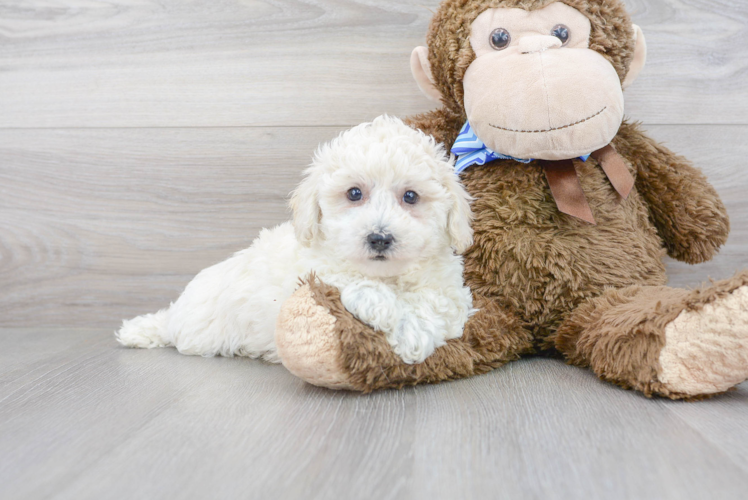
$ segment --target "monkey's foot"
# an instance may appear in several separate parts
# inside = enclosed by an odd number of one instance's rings
[[[659,358],[661,369],[658,375],[660,382],[673,392],[698,395],[720,393],[748,379],[748,286],[742,286],[731,293],[704,305],[699,309],[685,310],[673,321],[665,327],[665,344]]]
[[[692,399],[721,393],[748,379],[748,269],[728,279],[691,291],[660,286],[647,287],[634,285],[623,289],[611,289],[579,306],[558,330],[555,344],[571,364],[592,368],[598,376],[625,388],[638,390],[649,396],[656,395],[677,399]]]
[[[284,366],[293,374],[312,384],[333,389],[352,389],[342,363],[340,335],[336,328],[337,318],[325,307],[316,301],[309,283],[305,283],[282,306],[276,325],[276,342],[278,353]]]

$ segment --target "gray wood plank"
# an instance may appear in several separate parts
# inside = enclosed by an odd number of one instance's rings
[[[202,130],[182,129],[157,130],[137,129],[2,131],[0,135],[0,271],[4,284],[0,297],[0,325],[62,324],[97,325],[104,317],[105,326],[113,327],[123,317],[169,304],[197,271],[250,244],[261,228],[287,220],[286,199],[319,143],[337,135],[337,129],[304,128],[248,129],[231,128]],[[23,313],[19,305],[29,305]]]
[[[385,112],[400,116],[429,109],[431,105],[419,92],[409,73],[409,54],[416,45],[423,44],[429,21],[439,0],[364,1],[360,0],[264,0],[212,2],[188,1],[116,0],[105,4],[74,0],[58,4],[34,0],[0,6],[0,127],[84,127],[334,125],[353,125]],[[639,80],[627,93],[628,114],[649,123],[676,124],[745,124],[748,108],[748,48],[743,42],[748,34],[748,2],[706,2],[702,0],[627,0],[635,22],[643,27],[650,46],[650,63]]]
[[[285,206],[287,193],[294,187],[318,143],[336,136],[338,128],[288,128],[0,130],[0,274],[4,283],[0,293],[0,326],[98,326],[115,329],[119,320],[169,305],[196,272],[249,245],[261,227],[274,225],[290,217]],[[723,279],[748,266],[748,181],[741,170],[748,151],[746,126],[651,126],[650,133],[703,168],[724,198],[732,217],[732,233],[729,243],[712,262],[696,267],[670,261],[671,283],[677,286],[693,286],[710,278]]]
[[[209,126],[352,124],[385,112],[404,114],[425,110],[430,106],[410,78],[409,52],[424,39],[430,13],[421,0],[366,2],[343,0],[315,0],[310,2],[253,0],[212,3],[176,0],[162,2],[119,0],[105,4],[76,0],[53,6],[39,0],[0,9],[0,104],[0,127]]]
[[[642,28],[648,45],[648,62],[639,78],[626,92],[626,111],[628,115],[646,123],[669,124],[746,124],[745,114],[748,110],[748,53],[742,54],[729,48],[735,40],[744,38],[748,32],[748,1],[725,1],[707,2],[700,0],[624,0],[634,22]]]
[[[711,404],[702,406],[686,404],[675,402],[660,402],[707,440],[725,456],[738,466],[748,471],[748,449],[739,437],[745,431],[748,414],[748,391],[738,390],[715,399]]]
[[[24,330],[1,330],[0,366],[39,347],[39,338],[47,338],[46,355],[28,356],[27,373],[17,362],[15,371],[0,373],[5,389],[0,395],[0,497],[5,499],[232,498],[411,498],[415,499],[478,498],[655,498],[668,499],[743,498],[748,481],[745,461],[737,461],[748,443],[748,430],[737,421],[748,409],[748,386],[743,385],[731,396],[690,404],[652,400],[601,382],[589,372],[546,359],[525,359],[483,376],[447,384],[362,395],[324,390],[305,385],[280,367],[252,360],[179,356],[172,348],[148,351],[118,348],[109,332],[93,330]],[[729,429],[731,455],[708,428],[725,415],[725,405],[730,406],[732,423],[718,431],[725,437]]]

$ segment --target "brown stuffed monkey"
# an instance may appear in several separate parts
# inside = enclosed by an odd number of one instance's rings
[[[465,279],[479,311],[468,320],[462,338],[451,340],[420,364],[407,365],[396,356],[382,334],[359,322],[342,307],[337,290],[311,277],[282,308],[275,337],[283,363],[294,374],[315,385],[364,391],[460,378],[486,372],[528,353],[558,353],[574,365],[591,368],[602,379],[652,395],[674,398],[694,398],[723,392],[748,378],[748,271],[693,291],[667,287],[663,255],[693,264],[710,260],[727,238],[730,224],[722,201],[703,175],[688,162],[647,137],[636,125],[624,121],[622,89],[632,83],[644,65],[647,47],[641,30],[633,25],[620,0],[444,0],[432,21],[427,46],[414,50],[410,66],[425,95],[443,104],[438,110],[411,118],[409,123],[455,149],[463,182],[474,199],[474,244],[465,254]]]

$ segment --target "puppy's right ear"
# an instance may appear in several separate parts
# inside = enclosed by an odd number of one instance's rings
[[[296,238],[302,245],[308,247],[318,238],[320,231],[321,210],[319,205],[318,194],[318,183],[319,181],[312,168],[305,171],[305,176],[302,182],[292,194],[289,204],[293,212],[293,222]]]

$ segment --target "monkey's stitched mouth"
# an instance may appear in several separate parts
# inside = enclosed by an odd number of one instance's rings
[[[488,124],[492,127],[497,129],[511,132],[522,133],[543,133],[570,128],[572,127],[588,121],[598,116],[604,112],[608,108],[606,106],[596,113],[586,118],[573,123],[569,124],[559,127],[552,128],[544,130],[536,130],[532,131],[528,130],[519,130],[506,128],[491,124]]]

